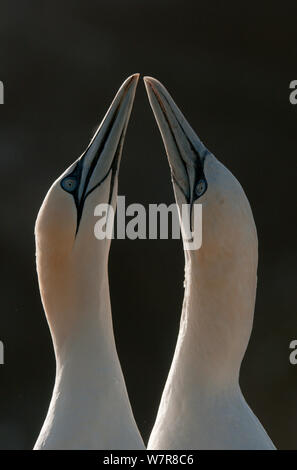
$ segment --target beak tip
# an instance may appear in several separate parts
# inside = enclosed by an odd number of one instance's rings
[[[130,76],[125,80],[120,89],[124,91],[124,93],[128,91],[130,89],[135,91],[137,86],[140,75],[139,73],[135,73]]]
[[[144,76],[143,79],[145,82],[156,81],[157,81],[157,80],[150,76]]]
[[[128,77],[126,81],[128,85],[129,84],[135,82],[137,84],[138,81],[140,76],[140,73],[135,73]]]
[[[151,86],[152,87],[154,82],[156,82],[156,80],[152,77],[148,76],[144,76],[143,79],[146,87],[149,86]]]
[[[143,77],[145,88],[149,98],[150,101],[152,97],[152,96],[156,95],[156,91],[155,89],[154,82],[158,82],[152,77],[146,76],[144,77]]]
[[[161,82],[154,78],[149,76],[148,76],[143,77],[143,78],[147,92],[149,95],[149,97],[152,93],[158,97],[161,93],[166,93],[166,89],[164,87]]]

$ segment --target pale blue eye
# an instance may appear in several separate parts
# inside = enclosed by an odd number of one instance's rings
[[[206,186],[205,180],[201,179],[198,183],[196,187],[196,193],[197,197],[199,197],[205,192]]]
[[[72,177],[66,177],[66,178],[62,180],[61,185],[63,189],[69,192],[71,192],[75,190],[77,186],[77,182],[76,178]]]

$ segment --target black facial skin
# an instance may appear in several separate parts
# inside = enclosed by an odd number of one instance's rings
[[[89,194],[94,191],[97,187],[103,183],[111,172],[111,180],[110,184],[108,204],[111,203],[114,187],[116,173],[118,169],[121,152],[122,151],[124,131],[122,131],[114,157],[106,174],[102,178],[94,187],[87,191],[89,181],[105,146],[107,140],[117,115],[117,109],[102,140],[99,148],[93,160],[86,177],[82,194],[80,200],[78,195],[81,182],[81,178],[85,157],[90,147],[90,145],[79,159],[73,171],[63,178],[60,183],[62,189],[69,193],[73,196],[77,211],[77,218],[76,235],[77,235],[85,201]]]

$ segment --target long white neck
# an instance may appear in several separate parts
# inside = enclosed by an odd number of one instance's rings
[[[148,445],[148,449],[211,449],[272,448],[273,445],[259,422],[247,405],[241,393],[238,382],[240,365],[248,342],[252,325],[255,297],[257,260],[246,269],[242,267],[242,258],[225,266],[226,270],[218,271],[202,251],[197,255],[186,251],[185,293],[180,327],[176,349],[161,401],[157,417]]]
[[[71,313],[71,317],[74,322],[68,332],[63,328],[58,329],[65,333],[60,336],[54,333],[50,320],[58,321],[57,316],[64,315],[68,319],[69,312],[58,312],[46,311],[52,332],[57,364],[55,385],[47,416],[34,449],[143,449],[144,445],[136,425],[131,408],[122,372],[117,354],[113,332],[107,270],[107,266],[104,266],[98,283],[98,276],[87,281],[83,271],[79,293]],[[87,308],[82,307],[87,304]]]
[[[185,281],[185,291],[180,330],[177,345],[177,362],[183,364],[183,374],[191,373],[193,378],[203,379],[205,385],[217,388],[235,387],[238,381],[239,369],[250,335],[252,326],[256,291],[256,264],[249,270],[242,270],[241,261],[233,263],[232,269],[215,270],[202,255],[192,255],[186,252]]]

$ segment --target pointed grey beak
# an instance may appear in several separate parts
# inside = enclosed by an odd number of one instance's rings
[[[110,174],[110,183],[109,198],[106,202],[110,204],[112,200],[115,178],[119,168],[123,144],[134,100],[139,74],[134,74],[125,81],[120,88],[94,136],[86,150],[77,161],[72,172],[68,174],[61,181],[61,185],[64,190],[72,194],[74,198],[77,210],[77,226],[76,233],[78,231],[85,201],[89,194],[101,184],[102,184]]]
[[[192,207],[194,201],[206,191],[207,187],[207,183],[203,171],[205,158],[209,152],[189,124],[163,85],[158,81],[151,77],[144,77],[145,84],[149,100],[162,136],[172,174],[173,183],[177,185],[182,192],[187,203]]]

